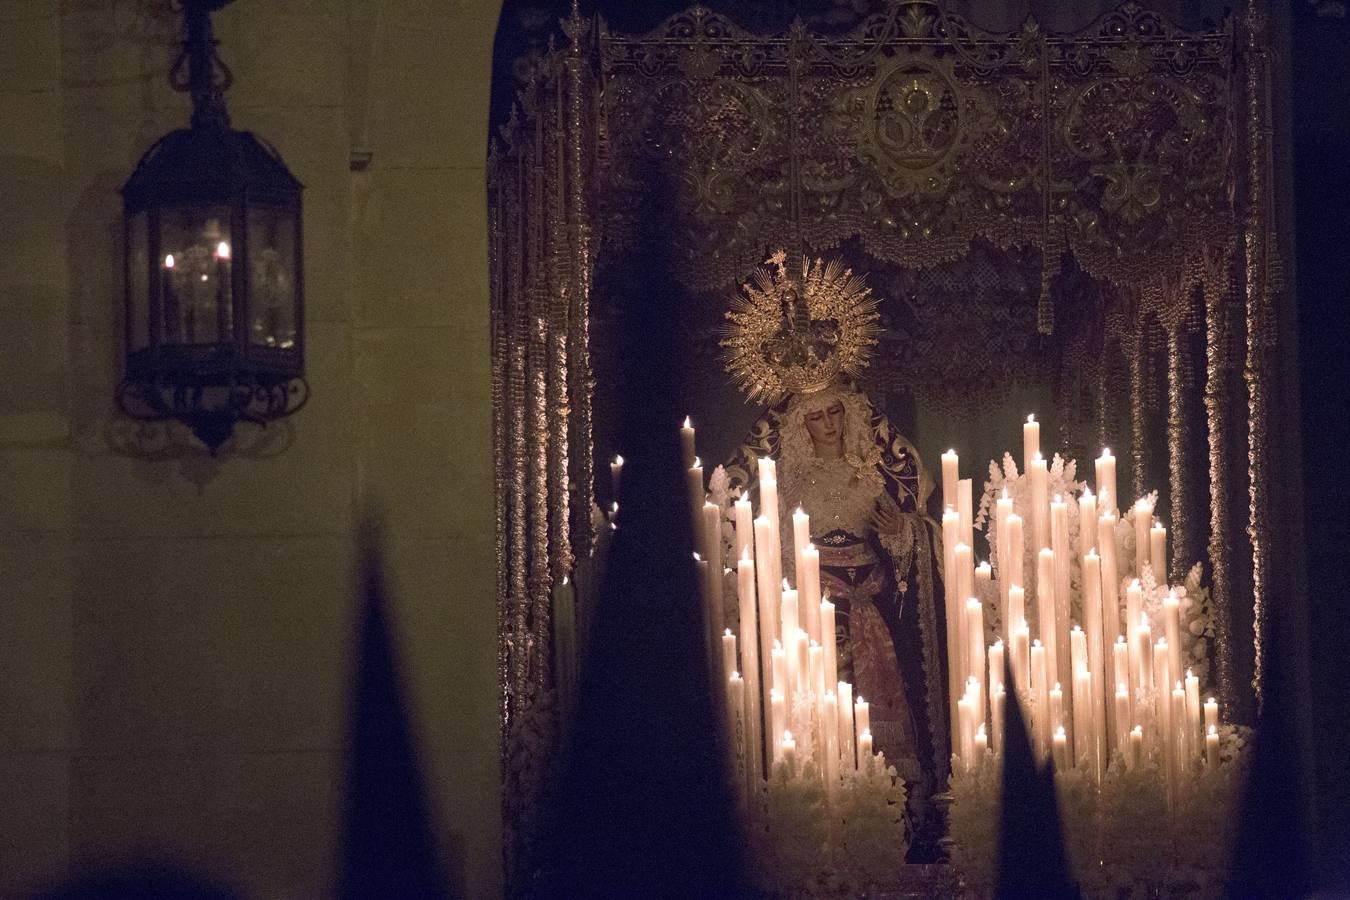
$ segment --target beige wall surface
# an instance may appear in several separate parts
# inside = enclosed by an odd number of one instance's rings
[[[309,406],[265,435],[274,453],[149,459],[122,451],[127,429],[112,400],[121,365],[120,185],[154,138],[187,122],[188,103],[165,84],[177,28],[165,4],[98,0],[0,0],[0,796],[0,897],[50,883],[83,868],[165,855],[227,879],[256,896],[310,897],[328,891],[335,874],[354,619],[352,530],[362,500],[377,501],[386,515],[390,589],[436,816],[459,889],[476,898],[501,894],[484,171],[495,0],[440,4],[346,0],[238,0],[214,17],[221,55],[236,75],[227,98],[234,126],[266,137],[304,184]],[[372,152],[368,169],[352,171],[353,146]]]

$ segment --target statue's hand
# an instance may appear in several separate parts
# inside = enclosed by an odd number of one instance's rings
[[[876,498],[869,518],[872,525],[879,535],[896,535],[900,530],[900,511],[887,495]]]

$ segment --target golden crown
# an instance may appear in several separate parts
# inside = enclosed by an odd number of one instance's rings
[[[778,251],[766,261],[775,267],[760,266],[732,300],[720,345],[724,348],[727,371],[751,400],[775,402],[790,394],[809,394],[825,389],[842,374],[855,379],[866,366],[879,332],[877,302],[861,275],[856,275],[838,260],[803,259],[800,279],[788,276],[785,251]]]

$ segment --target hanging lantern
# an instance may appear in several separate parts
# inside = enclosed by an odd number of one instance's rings
[[[144,421],[176,420],[185,424],[214,454],[241,420],[262,424],[294,413],[309,399],[304,374],[303,286],[301,185],[270,146],[251,133],[231,129],[223,98],[233,76],[216,55],[209,13],[226,4],[220,0],[188,0],[183,5],[186,39],[169,79],[175,89],[192,93],[192,126],[167,133],[146,152],[123,188],[125,231],[125,375],[116,397],[126,415]]]

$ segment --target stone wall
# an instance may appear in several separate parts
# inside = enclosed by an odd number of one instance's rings
[[[269,430],[257,453],[149,458],[125,453],[126,426],[112,402],[121,367],[121,185],[152,140],[187,121],[187,100],[166,86],[177,27],[163,0],[5,0],[0,12],[0,798],[0,896],[50,882],[72,871],[155,855],[173,857],[260,895],[316,896],[334,883],[354,617],[352,529],[359,503],[374,499],[386,513],[391,587],[437,819],[462,894],[484,898],[501,892],[484,169],[495,0],[441,4],[347,0],[238,0],[214,17],[222,55],[236,75],[228,100],[234,125],[269,139],[304,184],[308,375],[314,398],[298,416]],[[372,152],[368,169],[352,171],[353,146]]]

